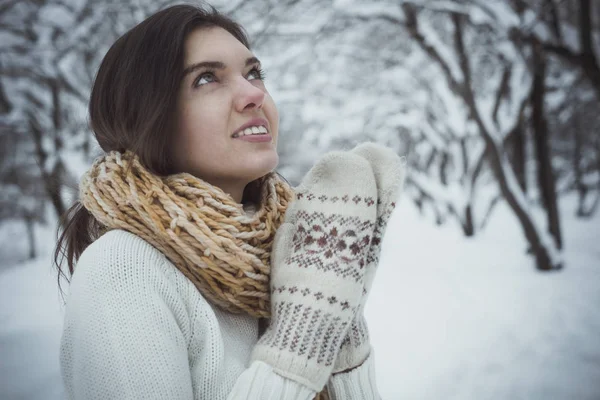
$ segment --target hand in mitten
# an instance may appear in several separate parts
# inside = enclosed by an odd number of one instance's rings
[[[335,373],[355,368],[363,363],[369,354],[371,345],[367,325],[364,316],[364,309],[371,286],[377,269],[381,248],[381,243],[390,217],[395,206],[395,202],[403,185],[404,177],[404,170],[400,157],[391,150],[382,146],[371,143],[366,143],[356,147],[351,153],[359,155],[369,162],[375,176],[378,195],[376,225],[370,247],[367,254],[367,263],[364,281],[363,295],[358,309],[353,319],[346,336],[343,341],[332,372]]]
[[[297,189],[297,198],[289,206],[282,224],[277,231],[272,249],[270,282],[271,292],[271,321],[265,332],[260,338],[252,353],[252,360],[259,360],[271,365],[276,373],[298,382],[318,392],[322,390],[330,376],[338,350],[359,304],[362,293],[366,259],[375,224],[376,214],[377,190],[373,173],[367,159],[351,153],[332,152],[324,156],[309,172]]]

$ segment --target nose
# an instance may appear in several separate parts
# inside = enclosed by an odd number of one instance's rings
[[[254,85],[249,81],[241,76],[236,85],[235,102],[235,106],[238,112],[254,109],[261,109],[265,98],[265,92],[261,88]]]

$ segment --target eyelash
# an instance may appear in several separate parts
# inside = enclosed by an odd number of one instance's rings
[[[257,79],[264,81],[265,79],[265,72],[263,68],[256,66],[255,66],[247,73],[250,74],[254,71],[257,75]],[[203,72],[194,80],[193,85],[195,88],[199,86],[198,83],[201,79],[203,77],[208,74],[212,75],[216,80],[215,70],[207,70]]]

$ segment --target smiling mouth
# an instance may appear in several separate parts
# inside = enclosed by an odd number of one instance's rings
[[[231,138],[236,138],[244,136],[259,135],[263,135],[268,134],[268,131],[265,126],[259,125],[261,126],[254,126],[246,128],[240,131],[233,134]]]

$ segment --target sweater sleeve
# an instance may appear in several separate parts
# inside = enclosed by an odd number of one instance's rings
[[[271,366],[261,361],[254,361],[240,376],[236,382],[234,388],[226,400],[311,400],[316,396],[316,392],[308,387],[290,379],[281,376],[276,373]]]
[[[331,376],[327,385],[330,400],[382,400],[377,388],[376,382],[373,347],[370,352],[366,360],[359,366],[347,372],[338,373]]]
[[[266,363],[261,361],[253,361],[249,367],[238,378],[227,400],[255,399],[274,400],[305,400],[312,399],[316,396],[316,392],[308,387],[286,377],[281,376],[274,371],[273,367]],[[264,319],[259,322],[259,336],[263,334],[266,327]]]
[[[227,400],[253,399],[276,400],[306,400],[313,399],[317,393],[313,390],[290,379],[280,376],[274,372],[272,367],[262,361],[254,361],[249,368],[239,377],[233,390]],[[373,348],[363,364],[348,372],[333,374],[330,378],[327,385],[330,400],[381,400],[376,383]]]
[[[101,238],[103,244],[94,243],[82,254],[71,281],[65,316],[60,355],[61,371],[68,399],[102,400],[119,399],[158,399],[191,400],[193,396],[185,333],[189,326],[184,306],[168,268],[164,268],[165,260],[162,254],[142,240],[132,235],[111,236],[111,231]],[[106,245],[111,237],[119,239]]]

